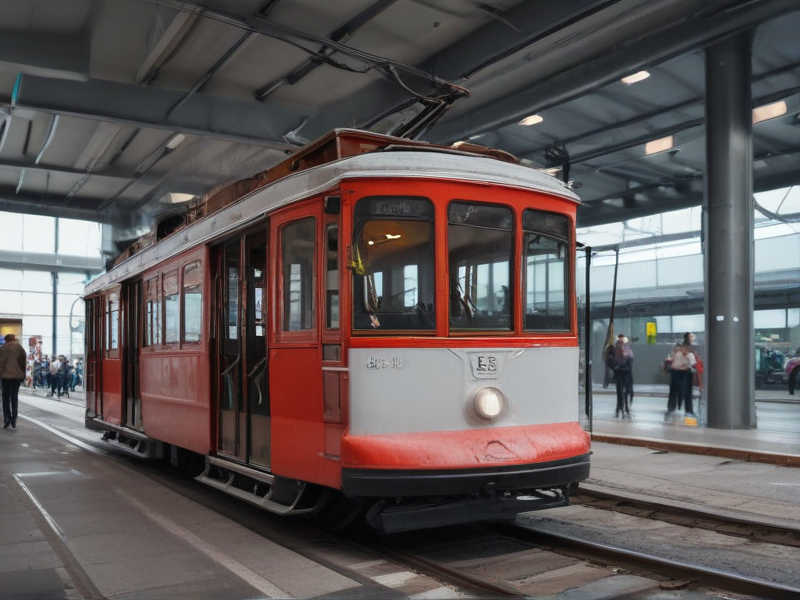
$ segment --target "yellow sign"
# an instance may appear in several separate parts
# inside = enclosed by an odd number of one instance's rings
[[[657,327],[655,322],[648,322],[646,325],[647,340],[647,344],[655,344],[656,342]]]

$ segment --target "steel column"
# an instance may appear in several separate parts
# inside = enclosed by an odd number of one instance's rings
[[[754,213],[751,84],[751,55],[752,33],[746,33],[724,40],[706,49],[706,199],[707,216],[705,242],[706,348],[706,374],[708,398],[707,423],[709,427],[725,429],[746,429],[756,427],[754,390],[755,348],[753,321],[754,291]]]

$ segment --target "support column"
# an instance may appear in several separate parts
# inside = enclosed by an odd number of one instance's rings
[[[708,403],[707,423],[709,427],[725,429],[747,429],[756,427],[754,388],[755,346],[753,323],[754,289],[754,220],[751,82],[751,55],[752,33],[747,33],[723,41],[706,49],[706,231],[705,240],[706,350],[705,373]]]

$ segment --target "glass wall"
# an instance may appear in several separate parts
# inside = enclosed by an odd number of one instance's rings
[[[84,303],[79,297],[90,277],[85,273],[60,272],[56,273],[43,270],[0,268],[0,314],[6,317],[22,318],[23,324],[22,343],[27,347],[31,337],[41,340],[41,354],[63,354],[74,359],[83,355],[84,341]],[[101,224],[73,220],[0,212],[0,220],[3,224],[3,234],[0,238],[0,252],[23,252],[26,256],[33,254],[88,258],[101,257],[102,229]]]
[[[596,362],[607,337],[616,258],[613,246],[620,244],[617,276],[614,333],[625,333],[641,351],[636,357],[652,357],[653,364],[645,366],[638,360],[637,376],[642,383],[659,381],[658,364],[673,343],[681,341],[685,332],[695,332],[697,345],[704,347],[704,261],[701,242],[702,208],[687,209],[605,225],[578,229],[577,240],[599,250],[593,257],[591,271],[591,293],[593,316],[593,340]],[[800,186],[756,194],[754,267],[755,275],[755,301],[754,324],[757,347],[774,349],[787,355],[797,352],[800,347],[800,311],[796,291],[800,283]],[[585,269],[583,261],[578,259],[577,284],[579,299],[585,295]],[[594,379],[602,378],[602,369],[594,369]]]

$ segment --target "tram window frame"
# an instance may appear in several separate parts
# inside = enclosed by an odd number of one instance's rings
[[[180,343],[181,335],[181,303],[180,299],[181,289],[178,269],[173,269],[162,274],[162,283],[161,287],[163,308],[163,335],[164,345],[174,347]]]
[[[523,210],[522,227],[522,285],[523,291],[522,306],[523,310],[522,321],[524,333],[561,333],[571,331],[572,324],[571,305],[573,279],[570,275],[574,261],[573,242],[574,228],[573,223],[569,216],[559,213],[530,208]],[[561,285],[562,283],[563,314],[544,314],[538,319],[539,326],[528,325],[534,322],[533,313],[529,313],[529,303],[528,299],[530,271],[529,259],[530,241],[531,236],[556,245],[556,257],[560,255],[563,262]],[[550,283],[551,271],[549,263],[545,263],[545,300],[548,305],[551,296]],[[535,298],[536,290],[531,291]],[[547,246],[543,246],[543,250],[547,250]],[[534,303],[533,310],[537,309]]]
[[[517,261],[515,256],[518,219],[516,212],[513,207],[505,203],[454,198],[448,203],[446,211],[447,221],[447,272],[449,293],[448,314],[448,323],[449,331],[457,335],[472,334],[476,332],[493,335],[514,335],[516,331],[515,301],[517,293],[515,275]],[[506,261],[479,262],[469,262],[474,259],[465,255],[455,261],[453,257],[454,249],[452,245],[455,235],[454,228],[465,228],[498,232],[507,238],[508,253],[506,284],[500,283],[498,289],[495,285],[485,296],[473,299],[467,288],[466,277],[467,267],[471,267],[476,277],[483,270],[488,277],[488,283],[482,284],[476,282],[468,286],[474,289],[481,285],[492,287],[496,274],[496,265],[504,265]],[[497,211],[498,222],[486,224],[469,223],[470,215],[453,215],[453,207],[467,205]],[[465,312],[467,316],[467,322],[474,321],[476,326],[466,326],[453,320],[461,317]],[[506,306],[500,311],[495,310],[500,297]],[[464,284],[460,284],[463,267],[464,271]],[[499,256],[500,250],[495,250],[493,254]],[[499,321],[494,312],[500,312]],[[469,261],[462,267],[459,263]],[[501,218],[499,211],[506,213]],[[497,321],[493,327],[492,320]],[[487,300],[492,306],[486,305]],[[463,220],[457,221],[457,216]]]
[[[381,196],[364,196],[356,202],[353,214],[352,244],[348,259],[348,268],[352,271],[351,288],[352,332],[356,335],[404,336],[412,332],[416,335],[435,336],[437,331],[436,266],[436,239],[435,204],[430,198],[422,196]],[[425,225],[427,238],[418,243],[380,257],[379,261],[387,261],[385,269],[370,273],[368,247],[381,242],[382,238],[364,241],[367,229],[376,225],[389,242],[400,239],[412,230]],[[414,266],[416,286],[413,290],[406,290],[409,268]],[[406,264],[389,262],[397,257],[406,260],[413,257],[417,262]],[[385,289],[393,305],[387,308],[383,301]],[[413,292],[411,303],[407,303],[408,292]],[[402,290],[392,295],[393,288],[399,286]],[[402,306],[393,301],[401,296]]]
[[[310,335],[316,337],[318,312],[317,289],[318,284],[317,265],[317,255],[319,232],[319,219],[314,215],[309,215],[283,223],[279,228],[280,270],[281,289],[280,294],[280,329],[282,338],[289,339],[296,337],[304,339]],[[292,251],[287,244],[294,244],[298,242],[311,242],[310,255],[306,252],[302,258],[307,264],[286,262],[291,256],[298,257],[298,253]],[[310,224],[312,233],[311,238],[302,239],[301,237],[287,238],[287,232]],[[295,316],[290,309],[299,302],[299,327],[292,326],[291,322]],[[292,293],[300,293],[298,300],[292,300]],[[299,282],[300,289],[296,289]]]
[[[181,286],[181,340],[183,344],[194,346],[202,343],[203,323],[203,264],[201,260],[193,260],[183,265],[182,269]],[[199,305],[196,310],[188,311],[186,299],[190,295],[199,295]],[[199,279],[199,283],[192,283],[192,278],[187,286],[187,270],[196,268]],[[192,323],[196,330],[196,339],[190,339],[188,336],[189,329],[187,316],[191,313],[193,317]],[[192,291],[196,289],[200,291]]]
[[[151,351],[162,345],[161,325],[163,320],[161,313],[161,308],[162,304],[160,294],[160,273],[159,273],[145,281],[145,292],[144,296],[145,310],[145,338],[143,346],[151,349]]]
[[[121,338],[120,321],[121,311],[119,291],[112,291],[107,294],[105,298],[105,323],[106,327],[105,344],[106,357],[112,359],[118,359],[120,355]]]
[[[341,297],[339,262],[339,241],[340,228],[337,221],[325,221],[324,226],[325,254],[325,327],[326,331],[340,331],[341,321],[340,301]]]

